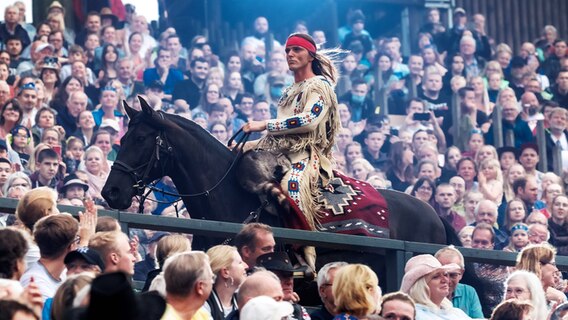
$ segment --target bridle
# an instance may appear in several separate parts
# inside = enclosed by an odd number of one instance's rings
[[[153,151],[149,161],[134,168],[127,164],[119,160],[114,161],[112,168],[125,173],[131,176],[135,182],[132,187],[136,190],[136,196],[140,197],[140,204],[139,213],[143,213],[143,204],[150,192],[144,193],[147,186],[152,192],[154,186],[145,182],[149,177],[150,171],[154,168],[156,168],[158,164],[161,163],[161,172],[163,173],[166,166],[166,162],[170,159],[173,149],[168,142],[165,131],[160,131],[155,138],[154,150]],[[144,168],[144,172],[141,177],[138,172]],[[165,162],[160,162],[161,158],[165,158]]]
[[[151,170],[161,163],[161,176],[164,176],[165,168],[173,153],[173,149],[168,141],[165,130],[160,130],[155,139],[154,149],[151,157],[149,161],[134,168],[127,164],[119,160],[114,161],[112,168],[125,173],[131,176],[136,183],[132,186],[136,191],[136,196],[139,197],[139,213],[142,213],[144,209],[144,202],[152,191],[155,191],[167,195],[176,197],[178,200],[170,201],[161,201],[150,199],[149,200],[160,203],[170,204],[174,204],[180,201],[184,197],[194,197],[207,196],[218,187],[227,177],[241,157],[243,153],[243,149],[244,145],[250,136],[250,132],[245,132],[239,139],[234,149],[238,150],[237,154],[224,174],[213,186],[201,192],[188,194],[183,194],[167,191],[156,187],[154,183],[147,183],[149,176]],[[228,142],[229,147],[234,140],[243,131],[243,127],[232,136]],[[255,218],[257,219],[260,212],[267,204],[262,204],[260,208],[256,210],[258,212]],[[137,172],[144,168],[144,174],[141,177]],[[164,119],[162,112],[158,114]],[[160,163],[161,158],[166,159]],[[249,216],[253,216],[254,211]],[[148,190],[145,194],[146,188]]]

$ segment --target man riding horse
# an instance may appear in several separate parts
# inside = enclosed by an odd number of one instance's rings
[[[294,33],[288,37],[285,48],[288,66],[294,75],[295,83],[284,90],[278,104],[277,119],[261,121],[250,121],[242,128],[246,132],[268,131],[267,136],[258,141],[256,147],[285,154],[291,159],[292,167],[282,179],[281,186],[297,204],[304,214],[308,223],[313,230],[317,229],[317,219],[320,206],[317,200],[320,194],[319,185],[326,187],[333,177],[332,166],[332,149],[334,145],[336,133],[341,126],[337,109],[337,98],[333,89],[339,74],[328,52],[318,52],[314,41],[308,34]]]

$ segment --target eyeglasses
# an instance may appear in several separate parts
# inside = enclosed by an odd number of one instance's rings
[[[462,273],[460,272],[451,272],[453,273],[448,273],[448,276],[452,279],[456,279],[462,275]]]

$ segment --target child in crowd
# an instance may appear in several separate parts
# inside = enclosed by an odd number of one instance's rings
[[[510,230],[511,234],[509,238],[509,245],[503,249],[503,251],[512,252],[519,252],[525,247],[529,244],[528,233],[528,225],[521,223],[517,223],[512,226]]]
[[[483,194],[484,198],[493,201],[498,205],[501,203],[503,195],[503,177],[498,160],[489,158],[481,162],[480,169],[478,175],[479,191]]]
[[[33,148],[33,142],[31,138],[30,130],[25,127],[21,125],[16,125],[11,131],[9,135],[6,137],[9,144],[12,149],[17,152],[20,158],[22,165],[25,169],[30,168],[28,167],[31,151]]]
[[[466,226],[462,228],[458,234],[458,236],[461,242],[463,247],[467,248],[471,248],[472,242],[472,235],[475,228],[476,227],[470,226]]]
[[[72,136],[67,141],[67,147],[63,161],[65,162],[67,169],[68,174],[74,173],[77,169],[82,159],[84,152],[84,143],[80,138]]]

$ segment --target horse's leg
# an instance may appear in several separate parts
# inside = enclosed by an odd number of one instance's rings
[[[432,207],[428,204],[420,200],[401,192],[391,190],[379,189],[379,191],[386,200],[390,215],[389,220],[390,238],[394,239],[419,242],[446,244],[446,232],[443,223]]]

